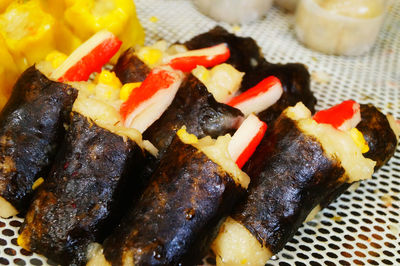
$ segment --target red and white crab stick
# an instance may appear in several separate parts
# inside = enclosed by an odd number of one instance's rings
[[[233,136],[229,144],[228,149],[232,159],[235,161],[239,168],[242,168],[243,166],[255,151],[258,145],[262,139],[267,129],[267,125],[263,122],[258,119],[258,117],[251,113],[243,122]]]
[[[282,84],[279,79],[273,76],[271,76],[266,78],[253,87],[238,96],[237,96],[230,100],[227,104],[238,109],[242,111],[246,116],[252,113],[258,113],[266,109],[271,106],[279,100],[283,92]]]
[[[230,55],[230,51],[227,44],[223,43],[211,47],[200,49],[187,51],[187,52],[177,54],[173,56],[166,58],[164,61],[174,69],[179,70],[185,72],[190,72],[199,65],[206,67],[206,68],[215,66],[224,62],[229,59]]]
[[[313,117],[314,120],[319,123],[330,124],[335,128],[340,130],[345,131],[349,130],[357,126],[357,125],[361,120],[360,105],[353,100],[347,100],[326,110],[322,110],[316,113]]]
[[[122,43],[114,34],[105,30],[103,30],[98,32],[72,52],[70,56],[51,74],[50,78],[63,82],[70,81],[87,81],[92,72],[100,72],[102,67],[117,53]]]
[[[126,127],[138,129],[142,133],[155,121],[157,120],[171,103],[185,75],[180,71],[174,70],[168,66],[161,66],[152,70],[150,73],[138,88],[133,89],[127,100],[120,106],[120,112],[123,122]]]

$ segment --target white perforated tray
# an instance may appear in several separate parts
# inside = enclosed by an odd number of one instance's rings
[[[312,221],[302,226],[294,238],[286,245],[285,249],[273,258],[267,265],[400,265],[400,148],[397,148],[394,158],[369,180],[363,182],[357,190],[345,193],[334,203],[324,210]],[[323,55],[305,48],[296,40],[293,29],[293,16],[273,7],[262,21],[239,27],[226,24],[220,24],[237,35],[253,37],[261,47],[268,61],[276,63],[299,62],[306,64],[313,76],[312,89],[318,100],[317,109],[322,109],[350,98],[362,103],[373,103],[385,113],[391,113],[400,120],[400,1],[393,1],[376,45],[369,54],[359,57],[344,57]],[[185,41],[198,34],[207,31],[215,26],[216,22],[199,13],[188,0],[136,0],[138,15],[146,31],[148,45],[159,39],[164,39],[171,43]],[[41,265],[49,263],[45,258],[21,249],[16,243],[18,229],[23,219],[14,217],[9,219],[0,219],[0,265]],[[208,263],[212,264],[214,259],[207,259]]]

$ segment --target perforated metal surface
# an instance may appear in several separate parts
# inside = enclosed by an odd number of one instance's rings
[[[362,182],[357,190],[345,193],[334,203],[324,210],[312,221],[302,226],[292,241],[287,244],[284,250],[272,259],[267,265],[400,265],[400,148],[398,148],[393,159],[369,180]],[[307,65],[313,77],[312,88],[318,100],[318,110],[351,98],[362,103],[372,102],[385,113],[391,113],[400,120],[400,1],[393,1],[377,43],[371,52],[361,57],[343,57],[323,55],[305,48],[296,40],[292,26],[293,16],[273,7],[264,20],[240,27],[220,24],[239,35],[253,37],[261,47],[268,61],[284,63],[289,62],[301,62]],[[216,22],[199,13],[188,0],[136,0],[138,16],[146,30],[148,45],[159,39],[164,39],[171,43],[184,41],[215,26]],[[49,264],[46,259],[21,249],[16,243],[17,233],[22,218],[0,219],[0,264],[9,265],[36,265]]]

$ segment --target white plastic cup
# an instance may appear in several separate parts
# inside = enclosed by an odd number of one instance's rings
[[[265,15],[270,8],[273,0],[193,0],[194,3],[201,12],[210,17],[218,21],[227,22],[233,24],[248,23],[256,20],[260,18]]]
[[[279,6],[291,12],[294,12],[296,9],[297,5],[299,1],[300,0],[275,0],[275,3]]]
[[[373,46],[376,40],[383,22],[388,1],[381,0],[382,6],[382,13],[372,18],[357,18],[333,13],[321,7],[313,0],[300,0],[296,11],[295,26],[295,31],[298,39],[308,47],[315,50],[328,54],[343,55],[360,55],[369,51]]]

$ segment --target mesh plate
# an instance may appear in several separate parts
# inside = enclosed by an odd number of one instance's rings
[[[339,199],[324,210],[312,221],[301,227],[294,238],[286,245],[285,249],[273,258],[267,265],[400,265],[400,147],[393,159],[369,180],[365,181],[354,191],[344,193]],[[350,98],[363,103],[372,102],[384,112],[393,114],[399,120],[400,113],[400,0],[393,4],[390,9],[376,45],[370,53],[361,57],[341,57],[324,55],[304,48],[295,38],[292,24],[293,16],[285,13],[276,8],[272,8],[264,20],[240,27],[233,27],[226,24],[221,25],[241,36],[251,36],[257,41],[268,60],[275,63],[302,62],[308,66],[313,78],[312,88],[318,100],[317,110]],[[188,0],[136,0],[137,12],[147,34],[147,43],[150,44],[157,40],[164,39],[171,43],[184,41],[215,26],[214,21],[196,11]],[[22,222],[21,218],[14,217],[9,219],[0,219],[0,264],[9,265],[42,265],[50,263],[44,258],[21,249],[16,243],[18,228]],[[208,258],[207,262],[212,265],[215,260]]]

